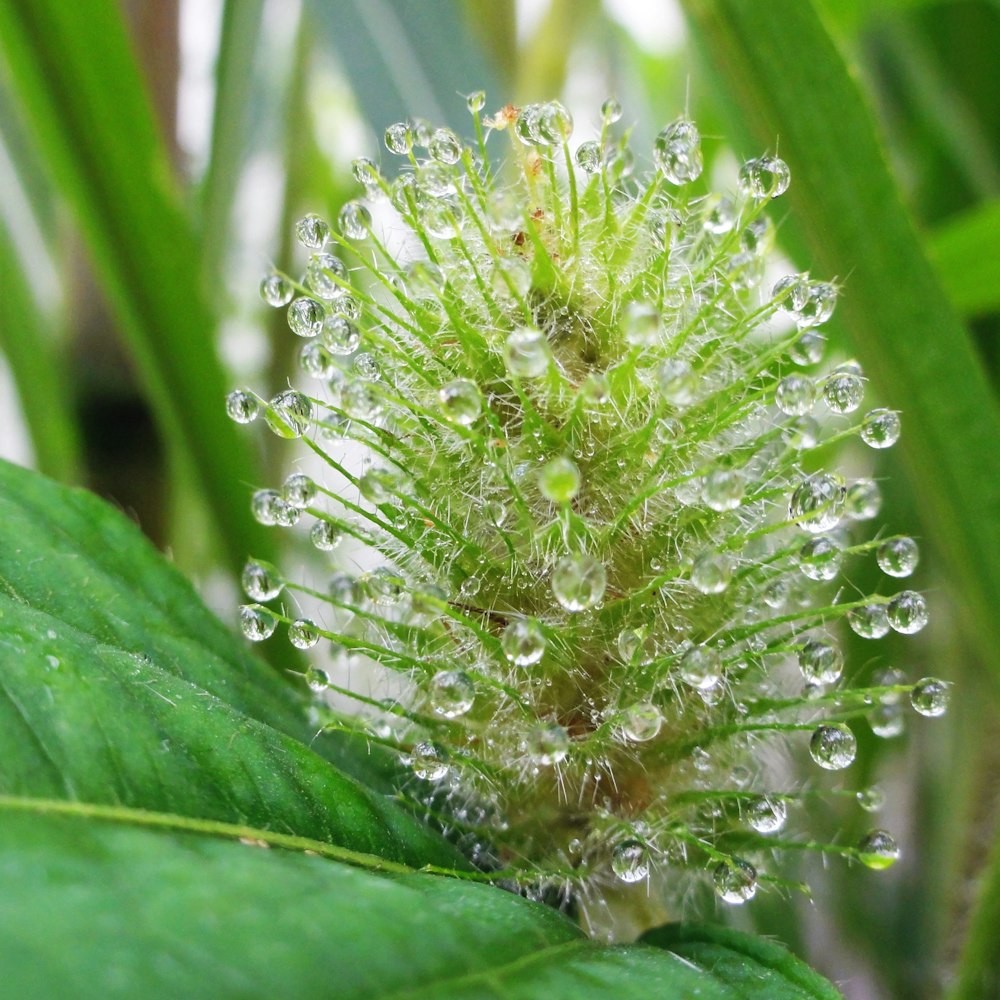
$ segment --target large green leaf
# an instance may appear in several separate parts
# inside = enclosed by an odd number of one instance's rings
[[[677,953],[646,945],[604,949],[583,938],[578,928],[556,912],[487,886],[425,875],[379,875],[324,859],[184,833],[127,828],[119,823],[23,811],[21,803],[0,802],[0,867],[4,888],[0,917],[0,976],[9,995],[24,1000],[70,995],[81,1000],[184,998],[313,1000],[322,995],[346,1000],[488,1000],[567,1000],[683,998],[706,1000],[828,1000],[840,994],[774,945],[755,945],[743,935],[730,934],[721,949],[709,934],[706,946],[678,937]]]
[[[112,0],[66,3],[61,0],[0,0],[0,47],[9,62],[13,89],[54,180],[71,205],[101,280],[128,340],[177,466],[194,475],[198,490],[213,512],[216,535],[234,565],[249,551],[265,553],[270,543],[250,517],[242,484],[253,480],[249,449],[224,415],[225,380],[212,343],[215,317],[200,286],[199,249],[193,228],[181,210],[180,199],[123,26],[119,5]]]
[[[480,89],[486,90],[490,107],[502,105],[509,98],[497,89],[494,74],[478,42],[469,29],[457,0],[435,0],[417,4],[404,0],[350,0],[339,5],[315,0],[304,7],[337,53],[353,89],[359,109],[379,138],[389,123],[410,117],[424,117],[436,125],[448,125],[464,133],[469,130],[469,116],[461,96]]]
[[[310,739],[296,694],[260,662],[249,656],[200,602],[188,584],[151,547],[132,524],[86,491],[64,489],[28,471],[0,462],[0,794],[124,806],[278,830],[413,864],[461,862],[452,848],[390,800],[360,784],[300,741]],[[364,775],[365,759],[356,757],[350,767]]]
[[[1000,200],[994,200],[978,206],[949,221],[935,232],[931,239],[931,249],[941,281],[956,308],[970,316],[1000,311]]]
[[[1000,450],[1000,414],[975,350],[936,279],[889,170],[871,116],[857,82],[808,1],[683,0],[690,23],[731,110],[734,130],[750,132],[749,149],[773,148],[776,140],[792,171],[790,225],[805,235],[806,263],[816,274],[841,277],[844,288],[838,311],[852,337],[858,355],[886,403],[903,410],[906,429],[901,444],[928,533],[949,564],[962,595],[957,602],[970,626],[968,633],[999,681],[995,651],[1000,642]]]

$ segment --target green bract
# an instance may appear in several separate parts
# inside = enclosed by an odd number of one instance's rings
[[[843,617],[861,637],[920,630],[927,606],[915,591],[861,596],[837,583],[854,559],[878,557],[890,584],[917,564],[912,540],[856,538],[855,524],[877,517],[880,498],[873,480],[848,481],[813,455],[834,440],[856,435],[876,449],[892,445],[899,433],[898,414],[861,409],[866,380],[854,362],[823,370],[823,325],[834,309],[837,287],[800,273],[765,281],[773,239],[763,208],[789,186],[788,166],[773,156],[744,164],[736,194],[706,195],[695,188],[703,165],[696,125],[680,118],[661,131],[654,146],[655,173],[636,179],[628,144],[611,136],[619,110],[609,101],[599,137],[569,148],[572,120],[554,101],[474,118],[477,143],[468,148],[449,130],[399,123],[386,130],[386,146],[410,165],[391,183],[369,159],[354,164],[368,199],[344,206],[337,231],[315,216],[300,221],[297,235],[310,254],[302,281],[269,274],[261,291],[303,339],[301,385],[268,402],[240,389],[229,400],[230,415],[243,424],[261,412],[276,435],[303,438],[324,471],[254,495],[254,512],[264,524],[304,525],[315,546],[341,567],[324,583],[313,565],[283,574],[267,564],[247,567],[247,637],[264,640],[284,621],[294,645],[334,651],[336,666],[310,672],[325,724],[359,730],[396,749],[411,767],[401,792],[454,834],[476,862],[520,890],[577,899],[596,928],[610,887],[639,882],[683,892],[682,871],[712,883],[723,901],[742,904],[776,876],[762,871],[799,796],[786,778],[770,772],[768,746],[783,742],[830,771],[850,766],[858,745],[849,723],[868,716],[877,732],[899,731],[908,681],[895,673],[873,688],[846,687],[834,629]],[[490,161],[483,128],[513,135],[504,164]],[[871,864],[871,835],[857,847],[825,848]],[[879,868],[897,857],[890,835],[877,830]]]

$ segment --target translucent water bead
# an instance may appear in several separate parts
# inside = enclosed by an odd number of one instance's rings
[[[860,433],[862,440],[871,447],[877,449],[889,448],[897,442],[901,433],[901,422],[899,414],[895,411],[887,409],[876,409],[869,412],[865,417]]]
[[[293,285],[282,274],[273,273],[262,279],[259,287],[260,295],[263,301],[271,307],[282,307],[290,302],[294,294]]]
[[[731,858],[719,863],[712,874],[716,893],[723,901],[732,905],[740,905],[752,899],[756,893],[758,886],[758,876],[755,867],[745,860],[737,858]]]
[[[505,343],[503,353],[505,364],[511,374],[521,378],[536,378],[546,374],[550,361],[550,357],[547,339],[541,331],[533,327],[522,327],[510,333]]]
[[[453,423],[463,426],[469,426],[478,418],[482,411],[482,399],[478,388],[474,382],[464,379],[458,379],[447,384],[439,390],[439,395],[442,411],[446,419]]]
[[[292,302],[288,309],[287,316],[288,325],[292,332],[301,337],[308,338],[316,337],[322,331],[326,312],[322,304],[314,299],[307,297],[299,297]]]
[[[305,283],[314,294],[325,300],[332,300],[342,297],[345,293],[345,289],[342,283],[347,280],[347,269],[339,258],[328,252],[319,252],[311,256],[306,268]]]
[[[536,620],[529,618],[512,620],[505,628],[501,637],[501,648],[507,660],[517,666],[529,666],[538,662],[544,654],[546,642],[542,628]]]
[[[338,225],[344,236],[353,239],[361,239],[365,237],[370,229],[372,220],[369,210],[361,203],[357,201],[349,201],[341,208],[338,218]]]
[[[854,735],[846,725],[836,724],[832,725],[821,725],[815,730],[810,740],[809,748],[810,756],[821,767],[828,770],[841,770],[849,766],[856,756],[857,744]]]
[[[844,512],[851,520],[861,521],[873,519],[878,515],[882,505],[882,497],[879,485],[872,479],[863,479],[851,484],[845,493]]]
[[[691,584],[700,592],[707,595],[721,593],[727,589],[731,580],[733,569],[732,561],[724,554],[712,552],[707,552],[698,556],[693,563],[690,575]]]
[[[541,493],[545,498],[554,503],[564,504],[570,502],[579,492],[581,484],[581,475],[578,466],[571,459],[564,457],[557,457],[544,465],[540,471],[538,480]]]
[[[269,601],[278,596],[284,587],[284,583],[276,567],[264,561],[250,560],[245,565],[241,575],[241,587],[250,599],[258,602]]]
[[[412,150],[414,142],[413,131],[407,123],[393,123],[385,129],[384,142],[387,149],[397,155],[406,155]]]
[[[409,764],[417,778],[429,781],[438,781],[444,777],[448,770],[448,766],[439,748],[433,743],[429,741],[420,741],[414,745],[409,756]]]
[[[697,179],[702,172],[703,160],[700,144],[700,134],[696,126],[688,120],[681,118],[666,126],[657,136],[654,142],[653,156],[658,168],[671,183],[680,185]]]
[[[585,173],[591,174],[595,173],[600,169],[602,160],[602,150],[599,142],[591,139],[582,143],[578,148],[575,155],[576,162]]]
[[[313,545],[317,550],[327,552],[336,548],[342,540],[343,536],[339,528],[333,523],[323,520],[317,520],[310,530],[310,539]]]
[[[428,151],[431,157],[438,162],[449,165],[456,163],[461,155],[462,148],[460,140],[449,128],[439,128],[432,134],[428,147]]]
[[[877,562],[881,570],[888,575],[897,578],[905,578],[912,574],[919,562],[919,549],[917,543],[910,537],[900,537],[885,541],[877,550]]]
[[[612,849],[611,866],[614,873],[619,880],[629,884],[639,882],[646,878],[649,872],[649,858],[647,849],[641,841],[631,838],[618,842]]]
[[[551,576],[551,589],[558,603],[566,610],[574,613],[590,609],[596,606],[604,596],[607,582],[605,567],[596,559],[587,553],[575,553],[562,558],[556,563]]]
[[[293,621],[288,628],[288,640],[295,647],[303,650],[312,648],[317,645],[321,637],[320,628],[310,619],[303,618]]]
[[[701,691],[707,691],[717,686],[721,680],[723,672],[722,656],[716,648],[704,645],[696,645],[687,650],[681,658],[679,665],[679,672],[682,680],[687,684]]]
[[[840,475],[820,472],[807,477],[793,492],[789,504],[789,518],[810,533],[820,533],[830,530],[839,523],[843,509],[846,487]]]
[[[853,631],[862,638],[875,639],[881,638],[889,632],[890,628],[886,604],[873,603],[855,608],[848,612],[847,617],[848,623]]]
[[[812,379],[798,375],[792,375],[781,380],[776,388],[775,397],[775,402],[779,410],[783,413],[790,416],[801,416],[807,414],[812,408],[816,398],[816,386]]]
[[[246,638],[254,642],[262,641],[268,638],[274,633],[277,623],[277,617],[268,609],[258,604],[242,605],[239,610],[241,631]]]
[[[823,395],[828,408],[835,413],[844,414],[853,412],[860,407],[864,394],[864,382],[862,377],[853,370],[837,371],[829,376],[823,383]]]
[[[460,670],[441,671],[434,675],[431,685],[430,699],[435,712],[447,718],[454,718],[464,715],[471,709],[475,699],[475,684],[468,674]]]
[[[663,720],[662,714],[657,705],[647,701],[642,701],[634,704],[626,708],[621,714],[619,722],[620,730],[625,739],[632,742],[646,742],[653,739],[659,734]]]
[[[744,808],[744,817],[747,823],[754,831],[765,835],[780,831],[785,824],[787,817],[787,806],[784,800],[767,796],[759,796],[749,801]]]
[[[840,568],[843,556],[840,547],[829,537],[821,535],[807,540],[799,551],[799,567],[802,573],[810,579],[818,581],[828,581],[835,578]]]
[[[272,398],[265,413],[265,421],[274,434],[280,437],[289,439],[301,437],[309,428],[313,415],[312,402],[303,394],[294,390],[287,390],[278,394]]]
[[[923,678],[914,685],[910,696],[912,705],[915,711],[926,717],[939,717],[946,712],[950,696],[949,685],[945,682],[936,678]]]
[[[739,172],[738,182],[741,192],[759,201],[776,198],[785,193],[790,183],[790,171],[786,163],[777,157],[764,156],[745,162]]]
[[[282,489],[282,498],[290,505],[295,508],[304,509],[310,506],[317,494],[317,486],[311,478],[301,473],[293,473],[285,479]]]
[[[237,389],[229,393],[226,398],[226,412],[230,419],[240,424],[247,424],[256,419],[260,412],[260,403],[256,396],[245,390]]]
[[[322,218],[314,214],[308,214],[297,222],[295,228],[296,237],[299,243],[307,248],[317,250],[322,249],[330,235],[330,227]]]
[[[866,866],[875,870],[883,870],[892,866],[898,859],[900,855],[899,849],[893,837],[886,831],[877,829],[869,832],[860,841],[857,846],[857,857]]]
[[[569,735],[564,727],[554,722],[541,722],[532,728],[527,737],[526,746],[529,756],[534,763],[545,765],[557,764],[563,761],[568,754],[570,743]]]
[[[923,629],[929,621],[929,615],[925,599],[922,595],[914,591],[903,591],[892,598],[888,606],[887,615],[890,626],[896,631],[902,634],[913,634]]]
[[[842,652],[835,645],[819,640],[808,640],[803,646],[798,655],[799,666],[804,679],[808,682],[816,684],[831,684],[838,680],[843,670],[844,660]]]

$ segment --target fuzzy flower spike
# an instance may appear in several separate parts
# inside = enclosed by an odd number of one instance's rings
[[[783,847],[821,849],[883,869],[899,856],[891,835],[875,829],[855,846],[788,839],[782,831],[802,795],[784,749],[832,772],[855,760],[857,725],[898,731],[905,698],[926,717],[945,711],[947,685],[886,672],[867,688],[845,686],[837,634],[843,620],[863,638],[918,632],[928,620],[923,596],[891,586],[914,570],[918,548],[907,536],[864,540],[855,530],[879,512],[879,489],[869,478],[849,483],[830,467],[831,443],[857,436],[874,449],[890,447],[901,433],[897,412],[861,409],[866,380],[854,362],[821,372],[826,322],[838,297],[835,284],[792,273],[762,291],[774,234],[763,208],[789,186],[788,166],[772,155],[745,162],[732,196],[695,193],[703,159],[698,129],[682,117],[658,133],[652,174],[637,179],[628,143],[611,137],[621,107],[605,102],[600,135],[570,150],[571,117],[559,102],[506,108],[484,121],[479,93],[469,99],[477,139],[470,148],[449,129],[399,123],[387,128],[384,144],[406,164],[392,182],[367,158],[353,164],[368,197],[344,205],[336,231],[315,215],[298,222],[297,239],[310,253],[301,281],[272,272],[260,291],[301,339],[302,384],[265,401],[246,389],[228,397],[229,415],[246,424],[259,413],[278,436],[302,439],[329,472],[322,484],[300,473],[253,497],[254,514],[265,524],[306,526],[313,545],[341,568],[313,586],[255,560],[245,568],[242,625],[248,639],[265,640],[282,622],[296,647],[326,644],[356,680],[363,662],[378,664],[384,678],[349,687],[343,671],[309,670],[327,726],[359,730],[395,749],[408,767],[399,792],[461,841],[480,865],[510,887],[576,901],[591,918],[620,891],[685,893],[694,877],[731,905],[749,901],[763,884],[782,882],[767,870]],[[873,557],[884,572],[887,593],[858,597],[840,576],[851,560]],[[486,136],[509,133],[512,151],[502,166],[489,161]],[[369,205],[388,221],[375,227]]]

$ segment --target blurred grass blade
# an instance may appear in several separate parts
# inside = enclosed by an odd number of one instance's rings
[[[350,0],[339,5],[313,0],[304,7],[336,52],[352,87],[359,108],[378,138],[389,123],[409,117],[423,117],[436,125],[447,125],[463,133],[469,129],[469,115],[460,95],[485,89],[489,108],[504,103],[507,98],[498,90],[494,74],[477,40],[472,36],[457,0],[437,0],[427,3],[413,3],[408,0]]]
[[[226,0],[223,10],[221,31],[215,74],[216,88],[210,157],[201,190],[202,267],[209,284],[217,279],[229,236],[230,218],[249,128],[249,104],[253,86],[253,67],[264,0]]]
[[[132,349],[177,468],[196,477],[200,494],[213,512],[218,541],[234,566],[250,551],[266,553],[272,546],[249,516],[244,483],[253,479],[248,448],[224,415],[223,401],[226,385],[211,339],[216,319],[199,289],[200,253],[192,227],[180,210],[178,194],[116,3],[111,0],[92,0],[82,5],[59,0],[0,0],[0,43],[10,64],[13,88],[55,182],[72,206],[98,273]]]
[[[0,295],[0,348],[8,363],[15,382],[39,470],[65,483],[77,483],[81,475],[79,439],[73,417],[72,404],[57,352],[20,266],[17,255],[4,222],[0,218],[0,272],[3,276],[3,289]]]
[[[811,5],[801,0],[682,0],[697,43],[702,47],[731,109],[734,135],[749,135],[746,152],[779,146],[792,171],[790,223],[805,236],[806,262],[817,275],[841,277],[845,286],[837,312],[852,335],[856,352],[886,402],[903,410],[906,429],[901,442],[923,518],[962,591],[954,604],[964,612],[969,636],[999,683],[1000,594],[1000,414],[967,331],[957,319],[926,258],[880,147],[873,120],[855,80]]]
[[[980,205],[950,220],[933,234],[930,241],[930,248],[941,281],[955,308],[967,316],[977,316],[1000,311],[1000,199]]]

